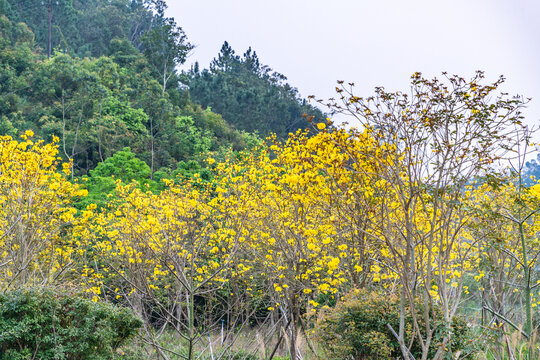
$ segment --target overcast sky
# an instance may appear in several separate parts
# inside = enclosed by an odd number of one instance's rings
[[[439,76],[442,71],[470,78],[477,69],[485,71],[487,80],[493,81],[501,74],[508,78],[503,91],[534,98],[525,114],[529,124],[540,125],[540,1],[534,0],[352,0],[276,0],[268,1],[246,0],[166,0],[169,6],[168,15],[174,17],[196,47],[183,68],[187,68],[197,60],[204,69],[217,54],[225,39],[240,56],[250,46],[256,51],[261,62],[288,77],[288,82],[299,89],[302,96],[313,95],[324,98],[334,96],[336,79],[356,83],[358,96],[372,96],[374,86],[383,86],[388,90],[407,90],[411,73],[418,71],[429,77]]]

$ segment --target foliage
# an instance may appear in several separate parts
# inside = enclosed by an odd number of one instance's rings
[[[181,28],[177,26],[176,22],[171,18],[167,18],[162,20],[160,25],[153,28],[143,35],[141,39],[144,53],[152,66],[162,80],[163,93],[165,93],[169,81],[173,75],[176,75],[175,67],[182,64],[185,60],[189,52],[193,49],[193,45],[187,42],[187,37]]]
[[[225,352],[222,354],[216,354],[216,357],[220,359],[227,360],[260,360],[260,357],[253,353],[245,350],[234,351],[233,349],[233,351],[229,351]],[[276,359],[276,357],[273,358]]]
[[[127,305],[143,318],[142,340],[147,357],[191,359],[208,356],[208,334],[223,328],[222,346],[231,346],[246,327],[254,325],[260,350],[247,347],[236,357],[267,351],[270,343],[292,359],[301,356],[300,336],[315,355],[310,330],[319,311],[319,340],[338,358],[380,356],[424,359],[458,358],[476,351],[463,337],[467,330],[456,316],[465,299],[468,319],[476,330],[492,353],[511,358],[525,340],[510,340],[509,333],[516,330],[528,343],[529,358],[534,356],[538,298],[538,186],[534,180],[523,180],[524,162],[501,178],[492,165],[504,154],[529,145],[530,135],[521,123],[522,97],[493,96],[504,78],[485,85],[480,71],[470,80],[444,74],[444,80],[423,78],[419,73],[412,74],[410,95],[377,88],[373,97],[355,97],[352,84],[338,83],[338,99],[325,103],[331,111],[352,114],[362,126],[355,128],[337,126],[304,101],[282,75],[261,64],[253,50],[238,57],[226,42],[208,70],[177,74],[174,66],[183,62],[191,47],[179,25],[164,16],[164,0],[53,1],[53,42],[57,50],[46,59],[41,49],[46,39],[43,14],[21,2],[0,0],[0,49],[0,132],[0,216],[0,283],[6,291],[41,284],[91,293],[94,301]],[[58,357],[75,342],[54,349]],[[263,142],[257,134],[277,133]],[[81,26],[91,26],[93,30],[81,34]],[[57,298],[44,294],[46,304]],[[55,317],[45,311],[38,319]],[[304,130],[311,119],[313,131]],[[397,333],[389,333],[387,322]]]
[[[316,329],[317,335],[328,355],[335,359],[363,359],[398,358],[401,352],[398,341],[386,325],[390,325],[393,330],[399,328],[399,299],[396,295],[373,292],[365,290],[353,290],[334,308],[322,313],[317,322]],[[463,351],[468,348],[470,337],[470,332],[464,320],[460,318],[454,317],[451,322],[451,330],[455,335],[448,351],[450,352]],[[442,313],[439,308],[437,312],[439,325],[434,337],[441,340],[444,335]],[[406,319],[407,341],[413,336],[413,325],[410,313]],[[419,358],[423,355],[421,347],[417,344],[409,350],[415,358]],[[435,355],[437,348],[434,343],[429,354],[430,358]],[[418,298],[415,306],[422,308],[422,301]],[[421,324],[421,328],[425,328],[425,324]]]
[[[236,255],[245,240],[241,235],[246,210],[234,196],[225,196],[220,190],[215,197],[209,187],[188,184],[176,185],[169,180],[167,188],[158,194],[143,191],[131,184],[126,186],[118,183],[115,195],[105,211],[97,212],[90,206],[87,211],[90,226],[82,225],[80,229],[82,236],[90,241],[93,247],[93,262],[99,266],[86,266],[81,274],[89,292],[93,293],[96,300],[101,296],[129,303],[146,321],[150,321],[153,312],[157,313],[188,342],[186,354],[181,356],[187,359],[193,359],[196,344],[205,332],[195,327],[195,305],[196,297],[210,294],[221,288],[236,266]],[[180,302],[186,305],[186,322],[181,321],[181,315],[174,315]],[[193,182],[200,183],[200,177]]]
[[[141,36],[151,28],[154,21],[159,19],[158,14],[153,14],[149,6],[152,1],[140,0],[117,0],[113,1],[97,0],[57,0],[52,2],[51,21],[52,25],[51,34],[52,49],[60,49],[66,52],[82,57],[97,57],[107,54],[110,42],[114,39],[126,39],[136,45],[140,43]],[[36,44],[47,52],[48,46],[48,1],[41,2],[6,0],[7,14],[11,19],[17,22],[25,22],[36,35]]]
[[[96,303],[78,296],[70,295],[57,295],[53,290],[37,289],[21,290],[5,294],[0,297],[0,357],[13,360],[34,358],[41,359],[59,359],[102,360],[123,358],[119,349],[128,340],[136,334],[142,323],[131,311],[113,306],[108,304]]]
[[[265,137],[274,132],[280,139],[285,139],[289,133],[293,133],[308,126],[307,122],[303,117],[304,113],[316,117],[319,122],[324,116],[319,110],[300,98],[298,91],[286,82],[286,77],[274,71],[266,65],[261,64],[256,53],[250,47],[240,58],[226,41],[222,47],[218,57],[213,60],[209,69],[199,70],[198,63],[184,76],[183,81],[188,85],[190,95],[194,101],[212,109],[223,115],[226,120],[237,128],[251,132],[256,132]]]
[[[87,194],[79,186],[68,181],[66,177],[70,172],[68,163],[60,164],[58,160],[57,138],[52,145],[32,140],[32,131],[27,131],[20,142],[8,136],[0,137],[0,280],[3,289],[18,288],[27,284],[52,283],[69,266],[76,247],[74,238],[64,239],[65,235],[70,234],[76,211],[72,203],[75,198]],[[56,171],[61,164],[63,173]]]
[[[203,168],[199,163],[193,160],[186,162],[182,161],[177,164],[176,170],[173,171],[172,174],[173,179],[178,179],[181,181],[185,181],[190,179],[199,178],[204,182],[208,182],[212,179],[212,175],[211,171],[207,168]]]
[[[358,219],[356,229],[371,237],[371,242],[379,244],[377,272],[383,267],[387,272],[384,277],[399,281],[401,294],[400,307],[415,309],[414,304],[417,294],[422,297],[428,311],[412,313],[416,336],[422,347],[422,358],[426,359],[436,330],[434,314],[434,303],[442,302],[443,317],[447,323],[456,315],[463,292],[463,273],[473,269],[479,255],[475,245],[480,240],[465,232],[466,223],[476,215],[467,204],[472,195],[467,190],[470,180],[490,173],[492,163],[500,158],[499,152],[515,149],[520,142],[529,141],[523,124],[521,112],[525,102],[522,98],[503,94],[494,98],[490,96],[504,80],[504,77],[491,84],[483,84],[483,72],[478,72],[470,81],[458,76],[447,76],[446,80],[426,79],[416,72],[411,78],[411,95],[400,92],[392,93],[378,87],[374,97],[362,98],[354,95],[352,85],[341,84],[339,100],[332,100],[326,104],[335,110],[355,116],[377,142],[373,153],[352,150],[349,143],[338,143],[344,153],[351,154],[352,163],[362,164],[366,158],[377,164],[375,171],[366,173],[377,180],[370,192],[354,190],[354,196],[364,209],[372,206],[374,194],[378,210],[367,224],[364,213],[348,210],[349,217]],[[404,312],[402,310],[398,333],[403,358],[409,358],[405,337]],[[449,332],[440,343],[436,358],[442,358],[453,335]],[[421,331],[420,321],[424,322],[427,331]]]
[[[115,191],[117,180],[125,185],[135,181],[142,190],[154,190],[158,188],[158,184],[150,179],[151,172],[149,166],[138,158],[132,153],[130,148],[127,147],[97,165],[96,169],[90,170],[90,176],[83,178],[84,182],[84,187],[88,190],[88,194],[85,198],[81,199],[79,206],[85,208],[91,204],[95,204],[101,208],[107,203],[108,199]]]
[[[110,55],[97,58],[78,58],[69,54],[57,52],[45,61],[35,45],[33,34],[25,24],[15,24],[3,15],[0,22],[0,70],[0,132],[13,135],[32,129],[36,132],[36,136],[49,141],[55,136],[61,140],[60,153],[64,160],[72,161],[72,176],[86,175],[100,163],[117,152],[128,146],[144,161],[150,166],[151,178],[156,170],[164,167],[172,169],[177,162],[201,159],[201,154],[210,150],[222,152],[231,147],[240,150],[260,140],[250,134],[238,131],[225,122],[221,116],[192,103],[188,96],[183,96],[177,86],[170,86],[171,81],[176,78],[174,66],[167,65],[166,76],[170,88],[164,93],[163,78],[156,69],[156,60],[150,48],[146,49],[149,60],[125,38],[114,38],[104,53]],[[161,19],[155,23],[163,23],[166,19]],[[159,32],[159,28],[155,28],[152,33]],[[146,38],[151,43],[149,34]]]
[[[103,100],[101,111],[101,115],[105,118],[108,117],[117,118],[124,123],[129,131],[140,133],[144,133],[147,131],[145,126],[148,121],[148,116],[143,109],[134,109],[126,102],[120,102],[116,97],[111,97]]]
[[[528,185],[532,185],[532,181],[528,180],[532,177],[536,179],[540,179],[540,154],[537,154],[536,159],[531,159],[530,161],[526,162],[524,172],[524,177],[523,181]]]
[[[472,224],[471,231],[481,239],[481,259],[478,265],[478,273],[475,277],[482,286],[482,307],[494,317],[490,320],[499,326],[494,329],[504,338],[510,329],[516,330],[528,343],[529,358],[535,357],[535,346],[538,317],[535,308],[540,304],[539,297],[535,289],[540,281],[537,270],[540,246],[538,239],[540,220],[538,213],[540,206],[540,185],[530,178],[528,187],[523,185],[520,173],[510,175],[497,184],[479,186],[474,190],[476,208],[482,216]],[[522,327],[514,323],[517,318]]]

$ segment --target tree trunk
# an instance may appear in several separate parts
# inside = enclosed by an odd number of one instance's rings
[[[297,328],[298,324],[297,311],[297,302],[295,297],[293,293],[289,308],[290,312],[290,316],[291,324],[290,328],[291,330],[291,335],[290,342],[289,346],[290,360],[297,360]]]

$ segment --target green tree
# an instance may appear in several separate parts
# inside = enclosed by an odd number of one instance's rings
[[[83,208],[93,203],[100,207],[104,206],[108,199],[109,195],[114,193],[116,186],[116,181],[120,181],[124,184],[128,184],[135,181],[141,189],[146,190],[155,189],[157,185],[155,182],[150,180],[151,171],[148,165],[143,161],[137,158],[130,148],[127,147],[97,165],[95,169],[89,171],[90,176],[84,178],[84,184],[88,191],[88,196],[80,201],[79,207]]]
[[[58,1],[53,4],[53,22],[56,30],[72,29],[63,38],[62,49],[70,49],[65,53],[58,52],[46,61],[38,46],[45,40],[41,18],[19,3],[4,0],[3,8],[9,8],[12,19],[2,16],[0,22],[0,133],[13,135],[31,128],[38,137],[50,141],[55,135],[61,139],[60,146],[62,158],[73,161],[72,176],[79,176],[85,174],[118,151],[127,146],[150,166],[152,178],[157,169],[165,168],[167,174],[179,162],[199,158],[208,151],[224,153],[230,148],[237,151],[260,142],[259,137],[236,130],[220,115],[191,102],[189,93],[172,84],[178,81],[175,66],[182,62],[191,47],[182,30],[172,19],[164,17],[165,2],[161,1],[121,0]],[[23,23],[16,24],[13,19],[23,19],[29,23],[30,28]],[[55,47],[59,35],[53,32]],[[30,27],[37,32],[36,41]],[[40,2],[39,9],[46,10]],[[83,59],[77,56],[91,56]],[[109,56],[91,57],[104,54]],[[84,27],[92,29],[85,32]]]
[[[69,294],[62,295],[47,289],[34,289],[17,291],[5,294],[0,297],[0,358],[13,360],[34,359],[50,360],[54,359],[105,360],[119,359],[117,349],[126,343],[128,339],[134,336],[143,323],[130,310],[106,304],[92,302],[91,300]]]
[[[99,96],[101,89],[98,76],[90,67],[90,60],[79,60],[65,54],[57,54],[40,67],[40,86],[42,103],[48,107],[48,113],[40,118],[43,130],[47,136],[57,135],[61,140],[62,155],[68,160],[72,160],[72,177],[76,168],[88,169],[90,163],[97,163],[96,159],[92,159],[91,139],[95,137],[92,133],[96,130],[93,120],[95,109],[94,99]]]
[[[255,51],[250,48],[241,57],[236,54],[229,44],[225,41],[220,52],[210,65],[210,70],[205,69],[201,72],[197,63],[188,73],[183,76],[183,81],[189,88],[189,92],[194,101],[212,109],[223,115],[226,121],[238,128],[250,132],[259,132],[263,137],[275,132],[280,138],[285,138],[290,133],[302,128],[306,128],[309,124],[304,118],[304,114],[316,117],[319,121],[324,117],[321,111],[310,105],[300,97],[297,90],[286,82],[286,77],[274,71],[269,67],[261,63]]]
[[[127,40],[136,46],[140,45],[140,39],[156,22],[159,17],[154,13],[152,1],[142,0],[56,0],[51,2],[51,39],[52,49],[58,49],[80,57],[98,57],[108,53],[109,42],[115,38]],[[15,0],[1,0],[0,5],[0,14],[5,14],[14,22],[26,22],[36,35],[36,43],[47,52],[48,46],[48,19],[49,1]]]
[[[180,28],[172,18],[161,19],[162,24],[148,31],[142,38],[143,51],[154,70],[159,75],[162,80],[162,94],[166,93],[167,85],[171,78],[176,75],[176,67],[184,62],[189,52],[192,50],[193,46],[187,41],[187,37],[181,27]]]
[[[33,90],[27,85],[35,69],[37,55],[34,48],[34,36],[31,30],[23,23],[13,24],[5,15],[0,15],[0,131],[4,134],[15,135],[18,128],[27,128],[27,122],[22,118],[20,109],[25,105],[24,96]]]

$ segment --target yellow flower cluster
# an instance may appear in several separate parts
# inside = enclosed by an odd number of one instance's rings
[[[68,181],[66,177],[69,173],[70,164],[61,164],[63,173],[56,172],[60,162],[56,144],[57,138],[50,144],[45,144],[41,141],[33,141],[33,131],[27,131],[22,137],[22,142],[7,136],[0,137],[0,282],[3,288],[50,282],[60,274],[70,263],[76,244],[70,235],[76,212],[72,205],[73,198],[86,195],[86,191]]]

